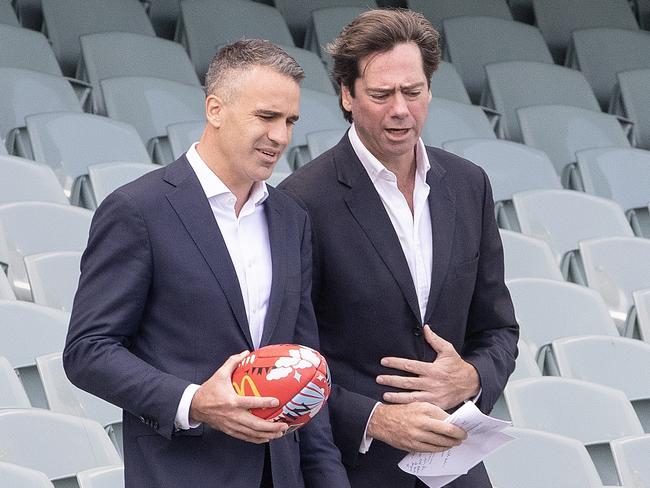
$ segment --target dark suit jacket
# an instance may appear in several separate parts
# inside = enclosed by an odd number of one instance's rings
[[[376,375],[397,373],[379,365],[382,357],[395,356],[433,362],[436,354],[424,339],[415,288],[397,236],[375,188],[346,136],[336,146],[290,176],[280,187],[292,195],[308,211],[312,224],[314,268],[313,281],[313,300],[319,327],[321,347],[329,362],[335,387],[329,403],[334,439],[341,452],[353,487],[413,487],[416,479],[402,472],[396,465],[405,453],[374,439],[368,454],[360,455],[358,450],[372,408],[388,388],[375,382]],[[427,176],[433,237],[433,266],[430,293],[424,323],[430,324],[433,331],[454,345],[464,359],[477,368],[483,391],[477,404],[483,412],[490,412],[514,367],[518,331],[509,294],[504,284],[502,248],[493,212],[493,201],[487,175],[476,165],[439,149],[427,148],[431,168]],[[491,486],[481,465],[450,485],[454,487],[480,488]]]
[[[96,211],[81,266],[82,270],[64,354],[66,373],[77,386],[124,408],[124,444],[127,487],[258,487],[262,475],[265,446],[241,441],[205,426],[175,433],[173,423],[181,395],[190,383],[202,384],[231,355],[253,347],[236,273],[200,182],[184,156],[167,167],[148,174],[112,193]],[[317,329],[310,298],[311,284],[310,228],[304,211],[280,191],[270,188],[265,204],[272,258],[272,287],[261,345],[272,343],[298,343],[318,348]],[[275,488],[348,486],[338,451],[332,443],[328,415],[319,415],[301,430],[269,443]],[[335,486],[324,480],[333,477]]]

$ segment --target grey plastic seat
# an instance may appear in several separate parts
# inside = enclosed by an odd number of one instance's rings
[[[4,356],[0,356],[0,409],[5,408],[30,408],[31,404],[23,386],[21,382],[9,361]],[[0,470],[0,481],[2,481],[2,475]]]
[[[518,232],[506,230],[499,230],[503,246],[505,274],[505,279],[510,280],[521,278],[539,278],[562,281],[564,279],[552,251],[547,243],[543,240],[527,236]]]
[[[565,187],[576,187],[580,185],[574,181],[576,152],[583,149],[599,147],[631,147],[622,127],[615,116],[577,107],[560,105],[541,105],[516,109],[524,143],[545,152],[553,163]]]
[[[610,101],[610,112],[627,117],[634,123],[634,132],[637,146],[645,149],[650,150],[650,101],[647,95],[647,88],[650,84],[650,69],[640,69],[636,70],[626,71],[616,73],[617,80],[617,84],[614,88],[612,97]]]
[[[589,454],[582,443],[574,439],[552,433],[522,428],[510,428],[505,432],[517,438],[486,457],[485,465],[491,480],[495,486],[502,488],[596,488],[601,486],[601,480]]]
[[[54,486],[44,473],[18,465],[6,462],[0,462],[0,485],[13,488],[54,488]]]
[[[347,132],[345,129],[333,129],[331,130],[324,130],[312,132],[306,135],[309,154],[312,160],[336,145]]]
[[[0,300],[15,300],[16,298],[12,288],[6,275],[5,272],[0,270]]]
[[[65,343],[70,314],[54,309],[21,301],[5,301],[0,301],[0,335],[3,339],[0,343],[0,355],[4,356],[18,373],[32,406],[47,408],[47,403],[41,381],[36,368],[35,358],[44,354],[61,351]]]
[[[0,67],[0,140],[7,138],[6,147],[13,153],[20,156],[31,157],[31,151],[24,131],[25,123],[25,117],[33,114],[64,111],[73,112],[82,112],[81,104],[70,84],[63,77],[24,69]]]
[[[274,170],[270,177],[266,180],[266,184],[276,187],[286,178],[292,173],[289,171],[280,171],[274,169]]]
[[[113,466],[115,467],[95,468],[77,473],[77,480],[79,484],[79,488],[124,488],[124,468],[121,466]]]
[[[100,81],[109,78],[129,76],[145,76],[178,82],[200,87],[200,81],[185,50],[177,43],[167,40],[140,34],[121,32],[105,32],[80,36],[81,52],[81,60],[77,74],[78,77],[92,84],[92,111],[97,114],[105,114],[105,110]]]
[[[73,184],[77,178],[87,174],[87,167],[92,164],[107,162],[124,161],[147,163],[151,162],[145,146],[135,128],[125,123],[96,115],[58,112],[54,113],[31,115],[26,118],[27,130],[35,159],[52,167],[73,203],[79,200],[83,185],[77,184],[73,189]]]
[[[471,101],[461,78],[453,64],[446,61],[440,61],[438,68],[434,72],[431,79],[430,88],[432,95],[438,98],[444,98],[458,102],[470,104]]]
[[[634,339],[597,336],[586,336],[560,339],[553,341],[551,348],[560,376],[588,381],[612,387],[623,391],[631,402],[645,431],[650,433],[650,344]]]
[[[26,159],[10,156],[0,156],[0,203],[5,203],[21,201],[39,201],[63,204],[69,204],[62,187],[53,171],[49,166]]]
[[[0,23],[4,24],[11,25],[18,27],[20,26],[18,20],[9,0],[0,0]]]
[[[92,165],[88,167],[89,182],[91,187],[95,205],[99,205],[109,194],[119,187],[140,177],[149,172],[159,168],[160,167],[152,164],[136,163],[103,163],[96,165]]]
[[[544,240],[549,244],[554,253],[557,262],[561,267],[564,276],[581,283],[580,271],[577,267],[575,252],[580,241],[597,237],[614,236],[633,237],[633,232],[621,207],[614,201],[571,190],[532,190],[513,194],[513,202],[521,230],[524,234]]]
[[[617,81],[616,73],[624,71],[650,68],[650,60],[646,53],[650,50],[650,33],[639,30],[629,30],[629,28],[615,28],[601,27],[599,28],[575,30],[572,34],[572,40],[567,59],[567,65],[580,70],[591,85],[602,107],[607,109],[613,89]],[[618,2],[606,0],[609,9],[613,10]],[[622,0],[623,5],[628,3]]]
[[[198,75],[202,80],[207,70],[210,62],[217,50],[217,46],[221,46],[245,37],[267,39],[277,44],[291,46],[294,42],[286,23],[279,11],[273,7],[255,2],[240,0],[181,0],[181,16],[176,36],[176,40],[180,41],[188,52]]]
[[[334,95],[336,92],[325,67],[319,56],[314,52],[291,46],[281,46],[288,54],[294,58],[303,69],[305,73],[305,77],[300,85],[302,89],[308,89]]]
[[[24,257],[25,266],[34,303],[54,308],[68,312],[72,312],[72,306],[80,275],[80,269],[81,251],[56,251],[29,255]]]
[[[516,109],[527,106],[542,105],[568,105],[596,111],[600,111],[600,107],[596,98],[583,74],[578,71],[567,68],[546,63],[523,61],[504,62],[487,64],[485,68],[487,79],[486,89],[483,95],[482,103],[493,108],[502,114],[505,125],[505,137],[511,140],[521,142],[522,138],[516,113]]]
[[[205,121],[196,121],[194,122],[185,122],[172,124],[168,125],[166,129],[172,156],[176,159],[186,152],[194,142],[198,142],[205,128]]]
[[[638,25],[633,13],[626,0],[533,0],[533,4],[536,21],[552,53],[556,63],[563,65],[567,48],[570,42],[571,33],[577,30],[595,27],[608,27],[626,29],[638,29]]]
[[[518,230],[519,226],[512,205],[512,195],[517,192],[536,189],[561,189],[560,181],[549,158],[543,152],[525,145],[507,141],[490,139],[461,139],[453,141],[445,142],[443,148],[475,163],[482,167],[489,177],[492,188],[497,221],[502,228]]]
[[[80,251],[85,249],[92,216],[90,211],[72,206],[43,202],[18,202],[0,205],[0,261],[8,266],[7,275],[18,298],[22,300],[30,300],[31,296],[29,284],[23,260],[26,255],[52,251]]]
[[[611,447],[615,463],[620,480],[623,485],[638,488],[650,488],[650,465],[648,462],[648,452],[650,452],[650,435],[646,434],[647,435],[633,436],[617,439],[611,442]]]
[[[618,331],[608,312],[607,306],[600,295],[594,290],[570,283],[536,278],[522,278],[508,281],[507,284],[512,298],[516,316],[520,325],[522,338],[526,341],[544,372],[556,373],[552,358],[547,354],[550,343],[559,338],[595,334],[614,337],[619,337]]]
[[[80,48],[79,37],[84,34],[115,31],[130,32],[146,35],[155,36],[154,30],[142,4],[137,0],[112,0],[108,2],[101,0],[41,0],[43,15],[43,30],[49,38],[62,70],[67,76],[74,76],[80,55]]]
[[[643,434],[643,429],[631,404],[622,391],[608,387],[584,381],[553,377],[543,377],[518,380],[507,385],[505,391],[505,396],[514,426],[545,431],[573,438],[585,444],[604,484],[619,484],[609,444],[611,440],[626,436]]]
[[[28,29],[15,26],[7,25],[0,23],[0,67],[9,67],[32,70],[62,77],[62,73],[53,51],[46,37],[41,33]]]
[[[499,18],[507,20],[512,20],[512,16],[506,0],[465,0],[461,2],[454,0],[407,0],[408,8],[422,13],[432,24],[439,32],[442,28],[442,23],[444,19],[462,16],[486,16]]]
[[[484,17],[465,16],[445,19],[443,23],[446,41],[446,50],[447,60],[452,62],[458,71],[473,102],[478,103],[485,83],[485,76],[484,65],[491,63],[509,61],[534,61],[552,64],[553,60],[541,34],[538,29],[532,26],[509,20],[492,17]]]
[[[90,468],[121,464],[121,460],[113,445],[100,424],[92,420],[36,409],[7,409],[0,411],[0,447],[5,453],[4,460],[41,471],[59,486],[75,486],[77,472]]]
[[[636,149],[616,148],[599,148],[578,151],[576,154],[578,167],[585,192],[616,201],[625,210],[636,235],[650,237],[650,217],[648,213],[648,203],[650,203],[650,151]]]
[[[100,423],[105,429],[120,454],[122,454],[122,409],[74,386],[66,376],[63,366],[61,353],[54,353],[36,357],[36,363],[50,411],[91,419]]]
[[[166,127],[172,123],[205,120],[205,95],[201,87],[161,79],[146,77],[121,77],[105,79],[100,82],[107,114],[112,119],[128,123],[135,128],[146,145],[151,158],[155,163],[166,164],[174,161],[166,137]]]
[[[433,97],[429,105],[428,114],[421,136],[426,145],[441,147],[445,142],[458,139],[475,138],[496,139],[496,135],[489,120],[481,108],[476,106],[445,99]]]
[[[337,96],[302,88],[301,95],[300,120],[294,125],[291,141],[286,150],[287,158],[291,167],[296,168],[310,160],[307,144],[307,134],[318,130],[333,129],[346,130],[350,126],[344,119],[340,109]]]
[[[610,311],[624,335],[629,336],[634,335],[633,324],[626,322],[633,303],[632,293],[637,290],[650,288],[650,275],[648,271],[650,260],[650,239],[634,237],[606,237],[598,239],[590,239],[581,241],[579,247],[588,286],[599,292],[609,307]]]
[[[637,290],[632,293],[636,311],[636,317],[640,339],[650,343],[650,288]]]

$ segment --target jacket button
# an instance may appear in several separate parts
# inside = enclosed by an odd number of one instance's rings
[[[413,333],[416,337],[420,337],[422,335],[422,331],[420,327],[418,326],[419,327],[414,327],[413,332]]]

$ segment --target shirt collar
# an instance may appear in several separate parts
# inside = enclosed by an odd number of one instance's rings
[[[201,157],[196,149],[198,142],[194,142],[186,153],[186,157],[197,177],[205,194],[208,199],[226,194],[232,195],[231,191],[213,171],[212,171]],[[248,201],[256,205],[262,204],[268,196],[268,190],[264,181],[254,182]]]
[[[389,175],[392,180],[396,178],[393,172],[387,169],[365,146],[359,137],[353,122],[348,132],[348,136],[352,146],[356,154],[369,176],[373,183],[383,175]],[[430,164],[424,143],[419,137],[416,146],[416,179],[426,182],[426,175],[430,168]]]

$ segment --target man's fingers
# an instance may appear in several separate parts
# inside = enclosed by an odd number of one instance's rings
[[[228,378],[230,378],[240,362],[250,353],[246,350],[238,354],[230,356],[222,365],[217,372],[224,375]]]
[[[383,399],[387,402],[395,404],[406,404],[416,402],[418,401],[423,402],[436,403],[436,399],[434,395],[428,392],[424,391],[413,391],[411,392],[387,392],[383,394]]]
[[[393,375],[381,375],[376,378],[376,382],[379,384],[407,390],[420,390],[424,387],[422,379],[419,377],[409,377]]]
[[[426,368],[431,364],[419,361],[404,358],[394,357],[385,357],[381,359],[381,364],[382,366],[407,372],[415,374],[423,374],[426,370]]]
[[[238,396],[235,401],[238,408],[248,409],[269,408],[274,408],[279,406],[279,400],[274,397],[265,397],[243,396]]]
[[[424,332],[424,337],[426,341],[438,354],[448,352],[450,347],[455,351],[452,345],[447,341],[433,332],[428,324],[425,324],[423,328]]]

